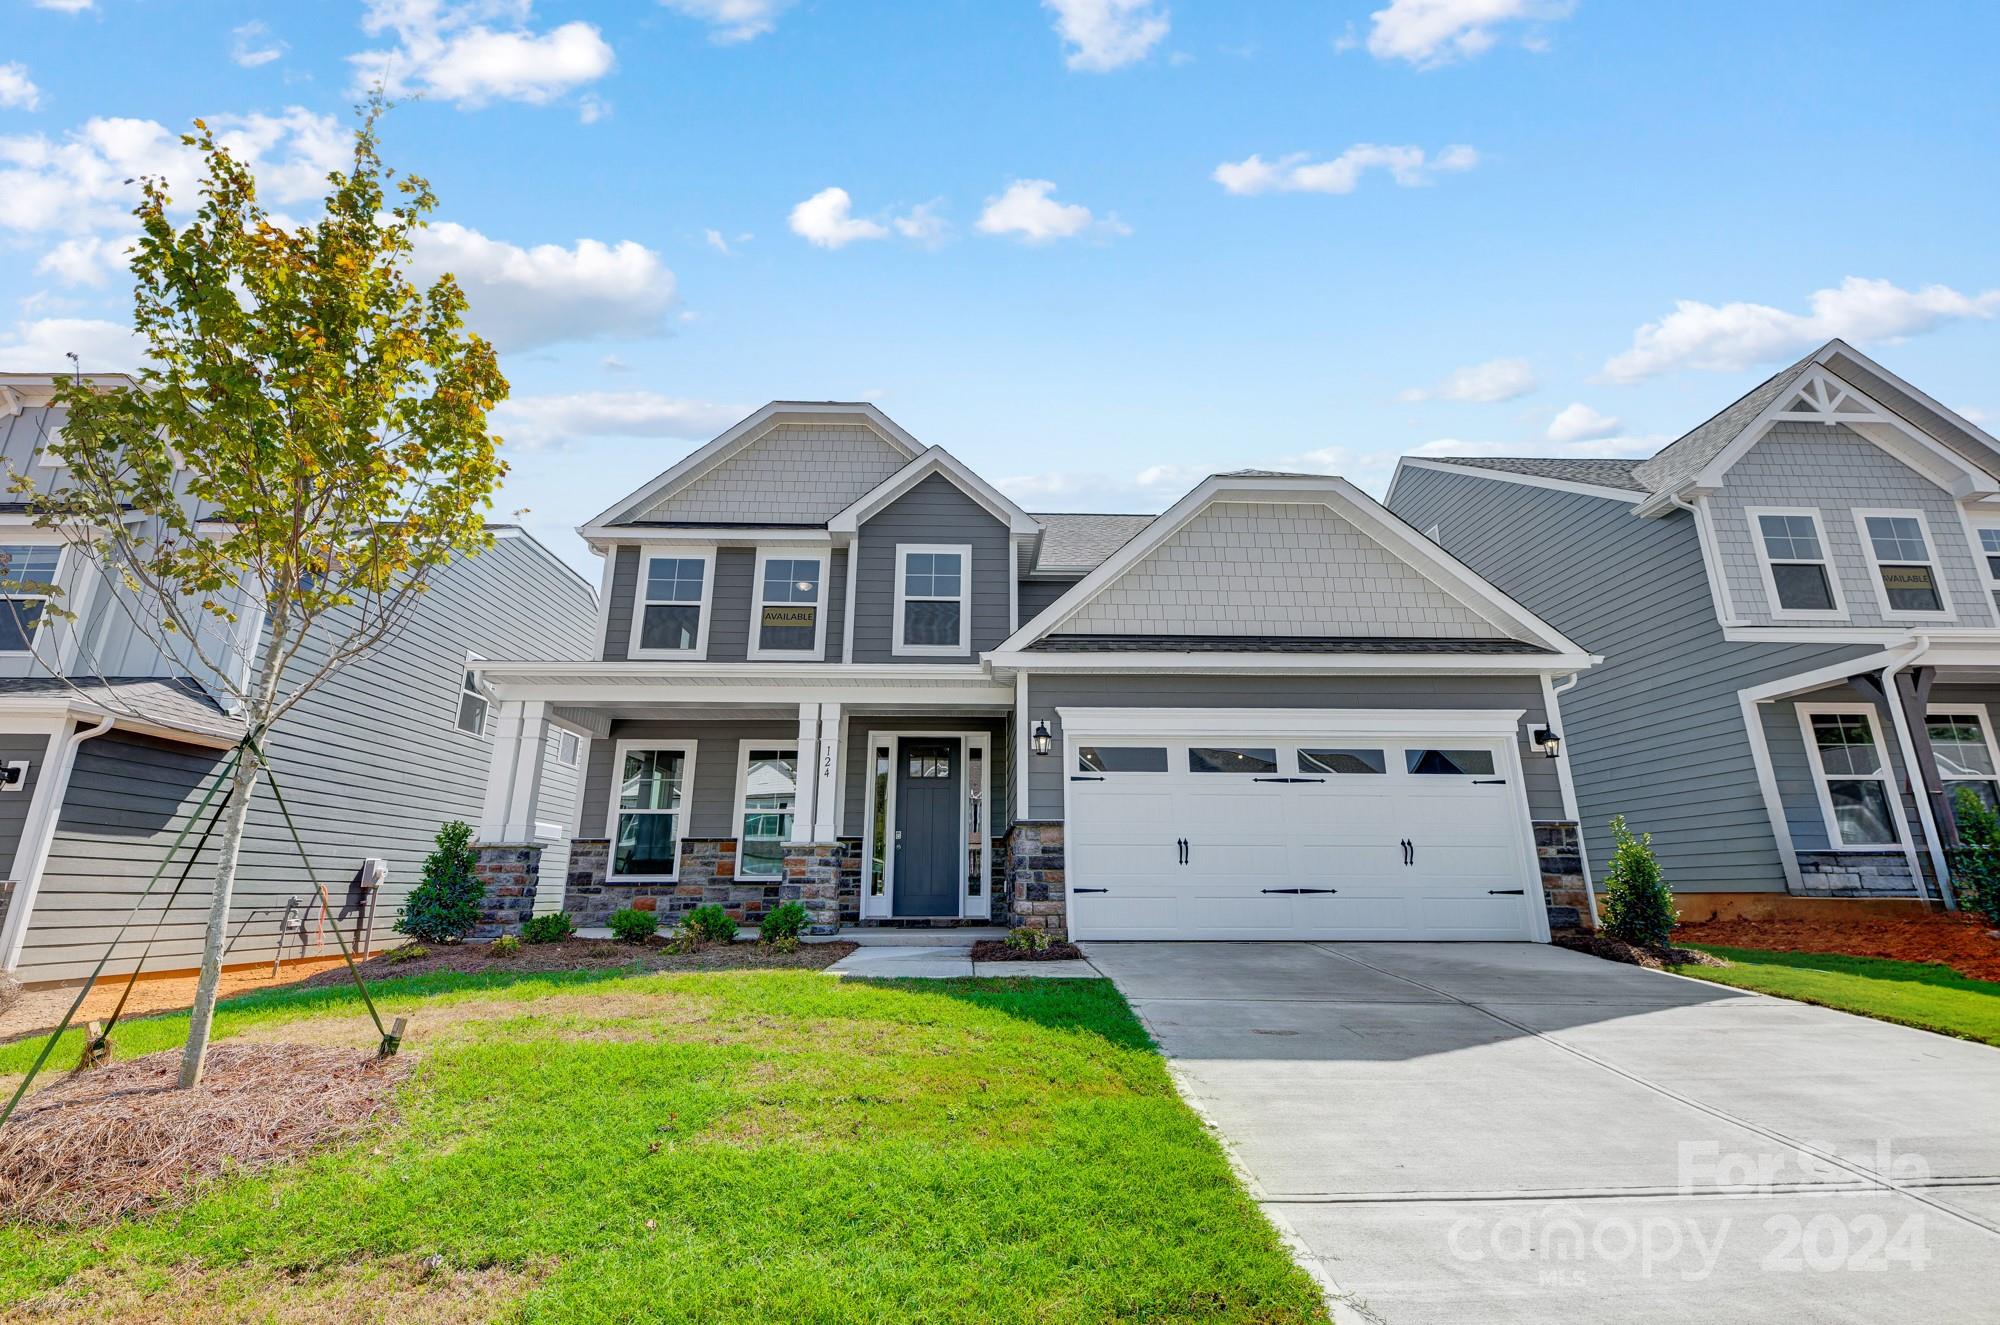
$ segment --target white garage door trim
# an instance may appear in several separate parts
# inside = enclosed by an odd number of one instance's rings
[[[1528,907],[1526,938],[1547,942],[1549,930],[1519,740],[1525,709],[1346,709],[1064,708],[1056,709],[1062,732],[1064,824],[1076,826],[1073,774],[1077,773],[1079,745],[1142,738],[1153,743],[1226,742],[1256,738],[1294,746],[1353,738],[1434,742],[1459,738],[1491,747],[1498,756],[1496,775],[1508,781],[1512,812],[1508,816],[1519,878]],[[1094,886],[1073,850],[1066,866],[1065,901],[1078,937],[1093,937],[1078,921],[1075,890]]]

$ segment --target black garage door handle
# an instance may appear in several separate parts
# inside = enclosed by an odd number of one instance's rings
[[[1489,895],[1525,895],[1525,890],[1520,888],[1513,889],[1489,889]]]
[[[1285,888],[1267,888],[1260,890],[1266,894],[1284,894],[1291,895],[1314,894],[1335,894],[1339,890],[1330,888],[1294,887]]]
[[[1089,893],[1098,894],[1107,893],[1111,890],[1107,888],[1077,887],[1070,890],[1074,893],[1079,894]]]
[[[1257,776],[1252,781],[1271,783],[1323,783],[1326,779],[1313,777],[1275,776]]]
[[[1495,779],[1475,779],[1471,785],[1507,785],[1507,780],[1503,778]]]
[[[1070,780],[1075,781],[1102,781],[1106,779],[1100,775],[1072,775]]]

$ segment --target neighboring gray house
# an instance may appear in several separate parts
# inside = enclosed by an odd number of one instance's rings
[[[1028,513],[940,448],[924,446],[867,403],[771,403],[610,507],[579,531],[605,562],[596,657],[483,664],[479,676],[499,702],[499,736],[480,829],[488,871],[518,887],[552,887],[560,869],[534,842],[533,825],[551,816],[543,750],[553,730],[587,737],[586,777],[566,884],[566,907],[584,925],[631,905],[672,915],[711,900],[750,921],[781,900],[802,899],[819,927],[1007,921],[1097,938],[1545,939],[1550,909],[1587,907],[1567,765],[1545,733],[1560,725],[1555,690],[1594,659],[1340,478],[1240,472],[1208,479],[1160,517]]]
[[[81,978],[98,961],[244,727],[200,678],[180,675],[131,624],[114,588],[17,505],[0,508],[0,761],[19,772],[0,788],[0,862],[11,862],[0,885],[0,968],[29,982]],[[388,870],[376,907],[376,935],[385,938],[441,822],[478,819],[496,728],[490,698],[467,684],[482,659],[590,654],[599,609],[590,585],[519,528],[498,526],[493,550],[442,567],[397,637],[336,675],[284,718],[264,744],[337,914],[360,862],[381,857]],[[227,963],[270,962],[292,898],[306,927],[286,941],[284,956],[331,954],[336,946],[266,784],[259,791],[244,844]],[[184,970],[198,962],[214,865],[207,853],[170,913],[162,908],[180,861],[143,911],[109,970],[125,972],[157,932],[148,971]],[[0,461],[44,484],[61,480],[47,447],[61,435],[48,375],[0,375]],[[566,852],[582,752],[575,737],[551,731],[541,757],[544,812],[527,831],[556,859]],[[7,590],[53,582],[78,620],[42,619],[38,598]]]
[[[1402,459],[1388,508],[1604,660],[1562,698],[1590,855],[1603,860],[1614,814],[1651,833],[1669,880],[1681,894],[1757,893],[1934,898],[1956,830],[1949,794],[1966,786],[1992,805],[2000,786],[1992,704],[2000,698],[2000,441],[1837,339],[1780,372],[1648,460]]]

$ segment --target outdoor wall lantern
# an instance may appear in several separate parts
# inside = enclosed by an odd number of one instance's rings
[[[1031,740],[1034,754],[1038,756],[1048,756],[1052,750],[1052,736],[1046,721],[1038,720],[1032,729]]]
[[[1550,759],[1559,757],[1562,739],[1559,733],[1548,727],[1534,729],[1531,736],[1531,743]]]

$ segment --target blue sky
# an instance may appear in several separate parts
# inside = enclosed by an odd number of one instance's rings
[[[867,398],[1039,509],[1157,510],[1214,469],[1272,465],[1340,471],[1380,494],[1400,453],[1647,454],[1830,334],[1845,335],[1944,402],[1992,425],[2000,415],[1999,83],[1990,76],[2000,10],[1979,4],[1691,3],[1670,8],[1597,0],[1377,0],[1245,6],[1189,0],[627,0],[333,0],[286,7],[162,0],[3,0],[9,34],[0,79],[0,369],[58,369],[68,349],[103,369],[130,355],[120,260],[130,173],[182,169],[171,135],[202,114],[255,154],[272,205],[304,216],[345,131],[358,82],[384,73],[408,99],[385,126],[389,160],[429,177],[444,203],[422,261],[460,276],[516,392],[498,420],[515,470],[500,504],[581,565],[591,561],[569,529],[767,398]]]

